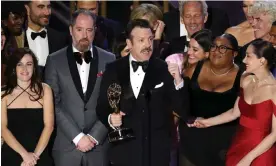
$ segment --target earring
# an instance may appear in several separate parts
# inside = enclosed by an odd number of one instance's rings
[[[15,74],[15,70],[14,68],[12,74],[16,75]]]

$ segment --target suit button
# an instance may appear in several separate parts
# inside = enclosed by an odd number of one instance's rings
[[[146,140],[149,138],[145,137],[145,141]]]
[[[84,111],[87,111],[87,108],[84,108]]]
[[[146,111],[142,110],[143,113]]]

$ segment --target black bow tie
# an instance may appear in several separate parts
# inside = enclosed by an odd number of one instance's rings
[[[149,62],[149,61],[138,62],[136,61],[131,61],[132,66],[133,68],[133,70],[135,73],[140,65],[145,73],[148,66]]]
[[[35,40],[37,36],[39,36],[43,38],[45,38],[47,33],[46,32],[45,30],[42,31],[37,33],[33,32],[32,31],[31,36],[32,40]]]
[[[76,61],[78,64],[82,65],[83,61],[82,57],[84,57],[84,60],[87,64],[90,63],[91,59],[92,61],[91,51],[87,51],[83,53],[77,52],[75,52],[73,53]]]

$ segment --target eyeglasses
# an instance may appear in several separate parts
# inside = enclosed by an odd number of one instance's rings
[[[235,49],[222,45],[218,46],[216,45],[212,45],[210,50],[211,52],[215,52],[218,47],[218,49],[219,53],[223,54],[227,52],[227,50],[231,50],[236,51]]]

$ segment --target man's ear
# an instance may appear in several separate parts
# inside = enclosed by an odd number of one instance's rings
[[[30,14],[30,9],[29,5],[26,4],[24,5],[27,12],[28,13],[26,13],[28,17]]]
[[[71,28],[73,28],[71,24],[69,27],[70,36],[71,35],[72,37],[72,33],[73,29]]]
[[[180,20],[183,25],[184,23],[184,21],[182,16],[180,16]]]
[[[205,17],[204,15],[204,23],[206,23],[208,19],[208,13]]]
[[[128,48],[132,48],[132,41],[130,39],[126,39],[126,43]]]

